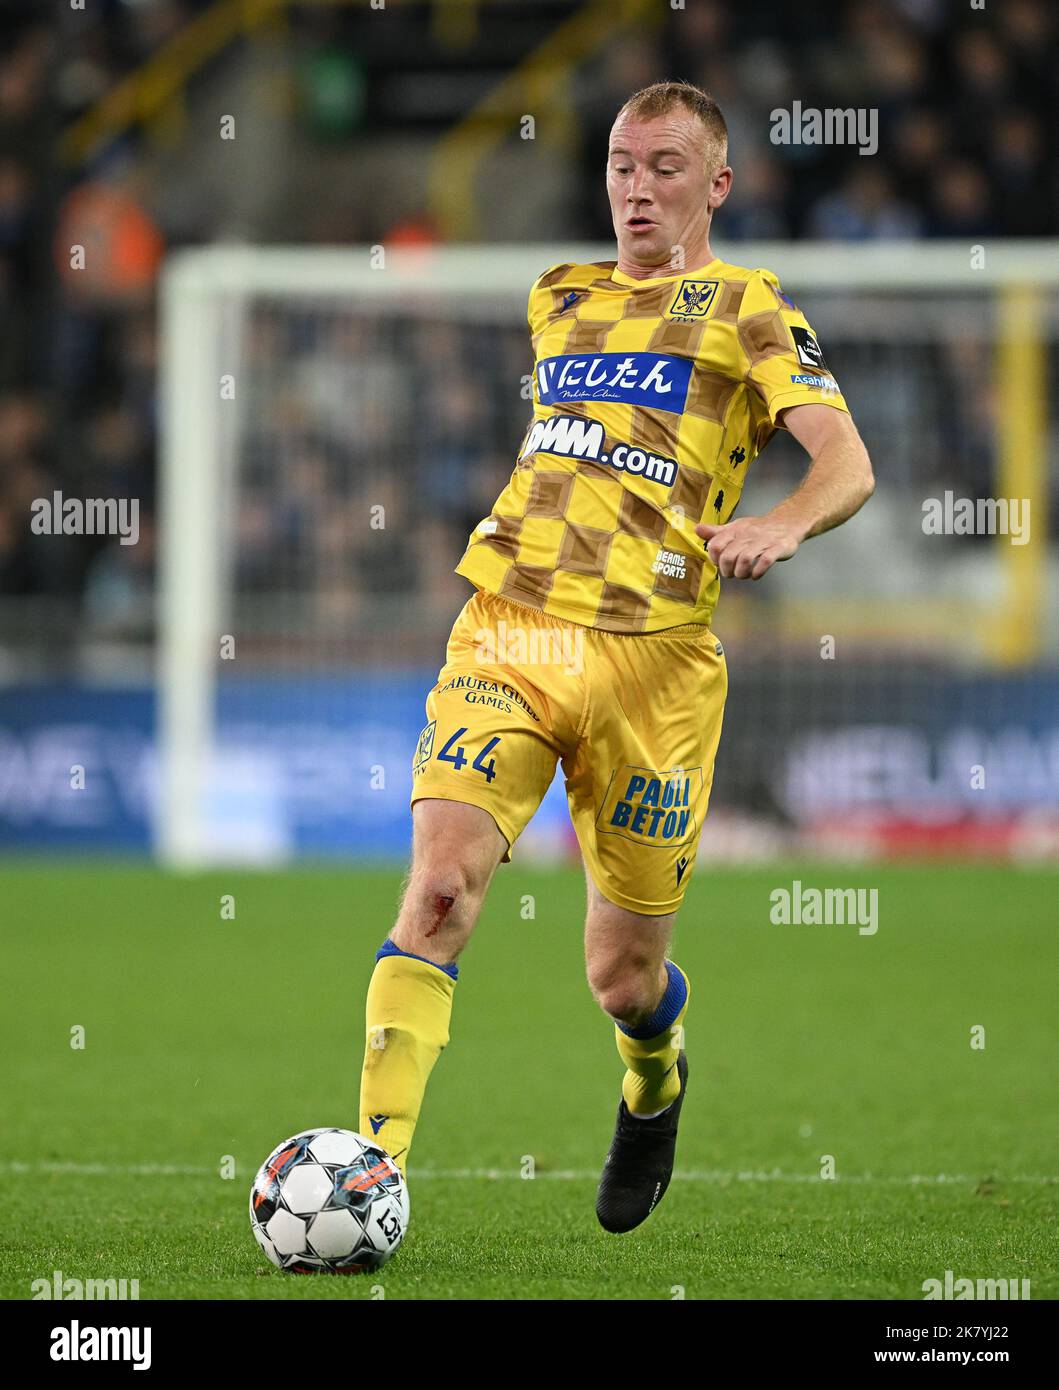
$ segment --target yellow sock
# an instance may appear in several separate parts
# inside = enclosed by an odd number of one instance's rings
[[[360,1133],[375,1138],[405,1173],[407,1156],[431,1070],[449,1039],[449,1021],[458,969],[455,965],[443,966],[403,953],[388,940],[379,951],[366,1000],[366,1042],[360,1094]]]
[[[668,959],[665,963],[670,982],[656,1010],[643,1026],[632,1030],[616,1023],[616,1039],[619,1053],[627,1068],[622,1088],[626,1106],[633,1114],[650,1115],[662,1110],[676,1100],[680,1092],[680,1082],[675,1063],[683,1046],[683,1021],[690,996],[690,984],[683,971]]]

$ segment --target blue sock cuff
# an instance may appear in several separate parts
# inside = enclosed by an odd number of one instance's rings
[[[685,1005],[688,994],[687,984],[680,970],[672,961],[666,960],[665,964],[669,980],[667,988],[656,1010],[642,1026],[635,1028],[629,1028],[619,1022],[616,1026],[627,1036],[635,1040],[647,1040],[655,1037],[670,1028]]]
[[[377,952],[375,958],[377,962],[385,957],[397,955],[420,961],[431,965],[450,976],[454,981],[458,979],[458,968],[456,964],[440,965],[421,956],[401,950],[391,939],[387,938]]]

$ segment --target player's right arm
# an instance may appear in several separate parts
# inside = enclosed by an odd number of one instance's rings
[[[810,466],[797,490],[763,517],[745,516],[722,525],[701,524],[695,528],[722,578],[761,578],[775,563],[792,558],[803,541],[843,523],[859,510],[875,490],[869,457],[836,382],[832,378],[811,325],[768,270],[756,270],[749,279],[740,305],[738,328],[741,379],[760,403],[763,430],[787,429],[810,455]]]

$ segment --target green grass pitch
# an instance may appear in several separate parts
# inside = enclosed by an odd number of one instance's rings
[[[34,1278],[138,1278],[141,1298],[373,1298],[473,1299],[690,1298],[920,1299],[926,1278],[1030,1278],[1033,1299],[1059,1296],[1055,1251],[1057,1197],[1056,874],[1043,870],[773,866],[734,873],[701,863],[678,925],[673,954],[693,980],[686,1041],[691,1069],[675,1178],[663,1205],[639,1231],[619,1239],[599,1230],[593,1212],[596,1177],[610,1138],[621,1076],[611,1028],[589,997],[582,967],[583,879],[573,870],[500,869],[458,983],[451,1044],[435,1071],[412,1155],[410,1235],[383,1273],[363,1279],[286,1276],[270,1267],[251,1238],[245,1206],[256,1166],[287,1134],[320,1124],[356,1127],[363,993],[400,888],[397,870],[309,870],[171,877],[145,867],[108,868],[39,862],[0,867],[7,1003],[2,1015],[6,1121],[3,1127],[2,1296],[28,1299]],[[807,886],[878,887],[880,928],[771,925],[768,893],[797,877]],[[235,895],[236,920],[221,920],[221,894]],[[820,1180],[822,1155],[833,1155],[836,1179]],[[84,1050],[70,1048],[71,1028],[85,1028]],[[975,1025],[985,1027],[985,1050],[969,1045]],[[219,1175],[226,1154],[236,1161],[234,1181]],[[523,918],[523,895],[532,895],[536,915]],[[537,1176],[519,1177],[528,1155]]]

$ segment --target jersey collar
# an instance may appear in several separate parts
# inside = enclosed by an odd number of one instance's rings
[[[693,279],[701,278],[714,267],[722,263],[720,259],[715,257],[709,262],[697,267],[674,271],[668,274],[640,279],[631,276],[615,268],[612,272],[611,278],[618,284],[631,287],[650,286],[686,278]]]

